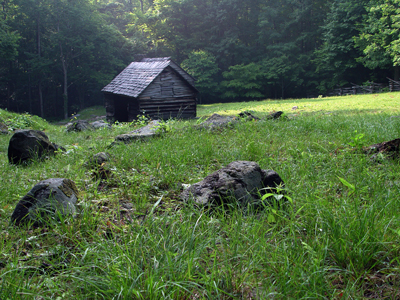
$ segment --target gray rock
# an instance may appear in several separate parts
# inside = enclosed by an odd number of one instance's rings
[[[67,151],[64,147],[54,143],[52,143],[56,150],[54,151],[59,151],[66,152]]]
[[[77,212],[75,206],[78,196],[78,191],[75,184],[72,180],[63,178],[52,178],[40,182],[33,187],[18,203],[11,217],[11,223],[18,225],[22,225],[30,223],[35,226],[39,226],[43,224],[43,221],[51,219],[57,219],[58,214],[65,215],[73,215]]]
[[[78,121],[74,121],[72,124],[68,125],[66,131],[69,132],[73,131],[78,132],[84,131],[86,130],[90,130],[94,128],[87,122],[89,121],[83,120],[76,120]]]
[[[94,168],[99,167],[104,163],[110,160],[111,159],[111,155],[109,153],[103,152],[99,152],[91,157],[90,159],[86,164],[86,166]]]
[[[277,111],[277,112],[272,113],[265,118],[267,119],[279,119],[282,115],[285,112],[281,111]]]
[[[260,204],[260,195],[272,192],[276,192],[276,187],[284,184],[283,181],[275,171],[269,170],[262,170],[257,163],[248,161],[236,161],[229,164],[225,167],[209,175],[199,182],[192,185],[187,189],[181,193],[180,198],[184,201],[189,201],[191,198],[196,204],[205,205],[219,205],[229,203],[236,203],[245,208],[249,204],[257,203]]]
[[[200,124],[195,126],[195,128],[201,129],[205,129],[214,130],[214,129],[226,127],[235,123],[239,121],[240,119],[243,120],[249,121],[254,120],[260,120],[259,118],[253,115],[248,111],[243,111],[245,112],[241,112],[238,116],[222,116],[218,114],[214,114],[210,117]]]
[[[97,120],[99,121],[95,121],[89,124],[95,129],[97,129],[106,128],[111,129],[112,127],[111,125],[103,120]]]
[[[196,126],[196,128],[201,129],[213,129],[227,126],[239,120],[235,117],[229,116],[222,116],[218,114],[214,114],[206,120],[200,124]]]
[[[53,154],[60,146],[57,145],[50,142],[47,136],[44,132],[37,130],[17,130],[11,138],[9,143],[8,152],[8,158],[10,163],[14,164],[18,164],[25,163],[30,160],[36,159],[40,159],[49,154]]]
[[[141,139],[145,139],[159,135],[163,132],[160,129],[160,121],[158,120],[152,120],[148,125],[125,134],[118,135],[115,139],[115,140],[112,144],[123,142],[123,143],[127,144],[135,140]]]

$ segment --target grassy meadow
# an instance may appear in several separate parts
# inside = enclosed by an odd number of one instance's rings
[[[67,151],[49,159],[24,166],[16,166],[8,164],[7,149],[11,135],[0,135],[0,299],[299,299],[400,299],[400,161],[383,157],[373,160],[362,151],[362,147],[400,137],[400,93],[377,94],[311,99],[273,100],[205,105],[198,105],[198,119],[185,121],[169,120],[165,125],[167,132],[153,139],[108,147],[116,135],[136,129],[142,123],[118,124],[109,129],[66,134],[65,126],[50,124],[37,117],[0,111],[0,119],[12,128],[44,129],[51,141],[65,147]],[[256,161],[262,168],[275,170],[284,180],[290,203],[284,208],[268,207],[262,212],[244,212],[237,209],[204,209],[179,200],[182,184],[196,183],[214,171],[236,160]],[[10,216],[17,202],[39,181],[55,177],[69,178],[75,182],[80,192],[77,206],[79,213],[60,222],[52,221],[42,228],[18,228],[10,225]],[[247,109],[260,118],[274,111],[284,111],[287,119],[241,122],[215,131],[199,130],[192,127],[212,114],[235,115]],[[85,164],[92,155],[102,151],[110,153],[113,159],[102,167],[110,174],[107,180],[98,179],[99,171],[88,168]],[[80,113],[82,118],[101,113],[99,107]]]

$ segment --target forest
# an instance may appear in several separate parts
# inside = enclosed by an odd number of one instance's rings
[[[335,87],[353,83],[361,85],[368,81],[387,82],[387,77],[398,79],[400,60],[400,0],[246,0],[2,0],[0,11],[0,107],[12,111],[33,113],[49,120],[63,119],[86,107],[103,103],[101,89],[131,62],[144,57],[158,57],[169,56],[197,79],[196,86],[200,92],[199,103],[230,102],[263,99],[280,99],[298,97],[314,97],[325,94]]]

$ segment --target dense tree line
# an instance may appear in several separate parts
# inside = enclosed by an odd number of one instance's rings
[[[103,99],[100,90],[130,62],[141,56],[170,56],[196,78],[202,102],[223,101],[240,101],[251,99],[300,97],[322,94],[336,86],[352,82],[361,84],[367,81],[386,82],[386,76],[398,79],[400,60],[400,0],[334,0],[330,2],[319,0],[122,0],[113,2],[108,0],[2,0],[0,10],[0,107],[21,112],[26,111],[48,118],[61,118],[87,106],[103,104]]]

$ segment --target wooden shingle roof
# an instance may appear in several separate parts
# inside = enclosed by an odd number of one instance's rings
[[[102,92],[111,93],[131,97],[138,97],[153,81],[165,68],[170,67],[175,71],[196,90],[194,84],[195,81],[193,77],[188,74],[168,57],[163,57],[161,58],[145,58],[138,62],[132,62],[118,75],[107,85],[102,90]]]

